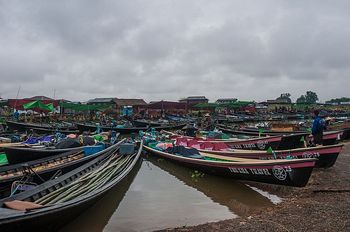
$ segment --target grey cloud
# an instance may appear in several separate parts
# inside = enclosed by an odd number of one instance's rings
[[[122,97],[141,97],[147,100],[176,100],[187,95],[205,95],[213,100],[219,97],[237,97],[244,100],[264,100],[277,97],[281,92],[290,92],[295,99],[308,90],[316,91],[322,100],[340,96],[348,96],[347,83],[350,73],[349,62],[350,58],[349,48],[350,30],[347,25],[350,18],[348,1],[324,1],[315,3],[314,1],[223,1],[215,2],[207,0],[191,1],[152,0],[148,1],[135,0],[131,1],[36,1],[0,1],[0,74],[1,82],[0,93],[2,97],[15,97],[18,87],[21,86],[21,96],[40,95],[52,96],[55,88],[57,97],[75,100],[85,100],[95,97],[113,96]]]

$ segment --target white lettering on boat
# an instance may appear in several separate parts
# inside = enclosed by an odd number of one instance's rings
[[[305,152],[302,154],[302,158],[319,158],[320,156],[319,152]]]
[[[229,168],[230,172],[234,173],[245,174],[262,175],[271,175],[271,174],[268,169],[260,169],[256,168],[258,169],[253,168],[255,169],[239,168]]]

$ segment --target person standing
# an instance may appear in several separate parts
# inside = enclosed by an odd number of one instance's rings
[[[325,128],[325,124],[323,119],[319,116],[319,110],[314,110],[313,115],[314,115],[314,119],[313,123],[312,128],[313,141],[314,145],[322,145],[323,141],[323,132]]]
[[[19,121],[19,117],[20,115],[18,111],[19,110],[16,110],[13,115],[13,117],[15,121]]]

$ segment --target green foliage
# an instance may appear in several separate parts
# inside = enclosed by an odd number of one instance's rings
[[[310,104],[314,104],[319,100],[317,95],[316,93],[311,91],[307,91],[305,95],[301,95],[297,100],[296,103],[301,104],[305,103]]]
[[[306,103],[306,99],[304,95],[301,95],[296,101],[296,103],[300,104],[305,103]]]
[[[289,93],[283,93],[275,100],[287,100],[288,103],[291,103],[292,102],[290,98],[291,96],[291,94]]]
[[[307,103],[313,104],[317,102],[319,100],[317,95],[316,93],[311,91],[307,91],[305,97]]]
[[[344,97],[340,97],[342,98],[338,98],[332,99],[328,101],[325,102],[327,103],[335,103],[346,102],[350,102],[350,98]]]

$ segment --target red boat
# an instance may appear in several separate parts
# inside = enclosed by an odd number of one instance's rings
[[[184,156],[184,154],[172,154],[168,152],[158,150],[148,146],[144,146],[145,150],[149,152],[149,154],[153,154],[172,161],[184,166],[186,166],[205,173],[222,176],[231,177],[235,179],[252,181],[289,186],[302,187],[306,185],[312,172],[316,159],[312,158],[288,160],[259,160],[238,158],[228,157],[205,153],[200,153],[200,158],[192,158]]]
[[[332,145],[326,146],[321,146],[304,148],[300,148],[288,150],[279,150],[270,152],[268,151],[259,151],[247,150],[231,149],[224,143],[213,143],[208,141],[204,142],[193,140],[187,140],[187,147],[195,148],[202,152],[216,154],[224,156],[266,160],[267,159],[281,159],[312,158],[317,158],[315,167],[329,168],[329,167],[333,166],[336,161],[338,156],[342,149],[343,144]],[[177,145],[185,145],[182,140],[177,139],[176,142]]]
[[[257,129],[255,130],[236,130],[232,128],[220,126],[219,125],[219,129],[223,131],[224,133],[235,134],[239,134],[251,136],[279,136],[284,135],[286,136],[294,134],[306,134],[305,139],[309,142],[312,138],[312,134],[311,136],[309,132],[304,132],[300,131],[296,132],[278,132],[274,133],[262,132],[260,133]],[[323,133],[323,144],[321,145],[331,145],[335,144],[340,140],[343,133],[343,131],[327,131]]]
[[[305,147],[302,137],[303,138],[308,134],[303,134],[281,135],[261,137],[249,139],[217,139],[217,140],[206,138],[197,138],[186,136],[179,135],[171,132],[165,131],[161,131],[170,136],[171,140],[176,138],[183,141],[183,144],[179,144],[187,147],[186,143],[188,139],[200,141],[204,142],[209,141],[212,143],[224,143],[230,147],[230,148],[237,149],[260,150],[266,150],[271,147],[274,150],[281,150],[298,148]]]

